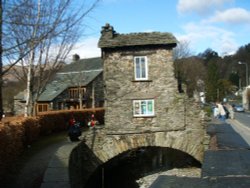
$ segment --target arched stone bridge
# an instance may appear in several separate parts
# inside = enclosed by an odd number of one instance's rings
[[[103,166],[116,157],[132,150],[148,147],[152,147],[171,148],[189,155],[198,161],[202,162],[204,150],[205,135],[204,114],[200,107],[200,103],[190,98],[184,94],[181,85],[176,79],[173,62],[172,49],[177,45],[177,40],[169,33],[160,33],[118,34],[113,27],[108,24],[102,28],[102,35],[99,42],[99,46],[102,50],[105,109],[105,126],[101,129],[93,129],[85,136],[85,140],[76,146],[71,152],[69,162],[69,179],[72,187],[78,188],[85,186],[90,178],[94,174]],[[144,76],[136,74],[142,72]]]
[[[100,129],[96,128],[89,131],[85,138],[85,142],[80,143],[77,147],[75,147],[71,154],[69,162],[69,176],[71,184],[71,187],[84,187],[91,176],[96,171],[98,167],[112,159],[117,156],[125,152],[135,149],[149,147],[159,147],[170,148],[178,150],[183,152],[191,156],[198,161],[202,162],[204,149],[204,129],[186,129],[169,131],[147,132],[128,133],[118,134],[110,133],[104,129]]]

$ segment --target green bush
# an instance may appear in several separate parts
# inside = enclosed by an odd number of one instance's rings
[[[210,106],[207,106],[203,107],[203,109],[208,117],[212,117],[213,113],[212,108]]]

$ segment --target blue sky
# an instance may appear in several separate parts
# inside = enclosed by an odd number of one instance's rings
[[[118,33],[145,32],[157,31],[162,32],[170,32],[174,34],[179,41],[185,41],[189,43],[189,46],[194,55],[204,51],[208,48],[215,50],[221,55],[230,54],[234,53],[240,46],[250,43],[250,0],[102,0],[93,12],[87,18],[85,23],[87,26],[84,36],[74,49],[72,53],[78,53],[83,58],[100,56],[100,50],[97,45],[100,35],[101,27],[108,23],[110,23]]]

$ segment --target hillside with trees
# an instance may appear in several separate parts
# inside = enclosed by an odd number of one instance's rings
[[[250,66],[250,44],[245,45],[240,47],[234,55],[230,55],[222,57],[219,56],[217,52],[211,49],[207,49],[203,52],[195,56],[191,54],[187,44],[185,43],[183,48],[183,44],[178,44],[182,47],[175,49],[175,75],[179,82],[179,89],[184,83],[186,86],[186,92],[191,98],[196,90],[199,92],[203,90],[206,94],[206,102],[213,102],[217,100],[221,100],[226,97],[229,98],[235,98],[235,93],[240,90],[247,85],[246,70],[246,66]]]

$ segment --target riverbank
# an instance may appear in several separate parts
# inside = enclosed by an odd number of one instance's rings
[[[161,175],[173,176],[182,177],[201,177],[201,169],[199,168],[175,168],[167,171],[161,172],[160,172],[146,176],[137,180],[138,185],[139,183],[140,188],[149,188],[152,183]]]

